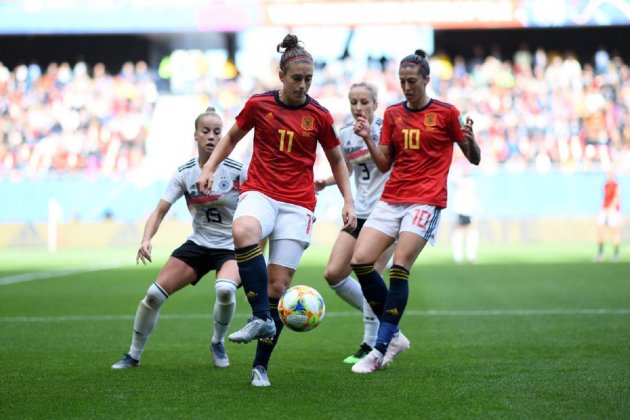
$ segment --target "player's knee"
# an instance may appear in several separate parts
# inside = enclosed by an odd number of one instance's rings
[[[330,286],[337,284],[340,280],[342,280],[341,276],[339,275],[339,271],[334,268],[330,267],[326,267],[326,268],[324,272],[324,278]]]
[[[226,280],[218,280],[215,284],[216,297],[220,304],[230,304],[235,302],[235,297],[236,285],[230,281]]]
[[[148,289],[145,297],[143,303],[147,306],[151,308],[155,308],[160,306],[164,302],[168,299],[169,295],[164,289],[155,283],[153,283]]]

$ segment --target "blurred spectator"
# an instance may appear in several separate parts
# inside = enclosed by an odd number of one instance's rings
[[[21,65],[10,71],[0,63],[0,179],[20,180],[26,177],[35,178],[44,175],[71,173],[79,173],[89,175],[112,175],[121,174],[138,165],[144,155],[144,141],[149,130],[154,105],[158,98],[154,81],[149,75],[146,63],[125,63],[119,74],[114,76],[108,75],[102,63],[95,64],[91,77],[85,63],[79,62],[73,68],[67,63],[50,63],[43,73],[37,64]]]
[[[158,69],[149,69],[145,62],[125,63],[118,74],[109,75],[103,64],[95,64],[91,72],[85,64],[51,63],[44,71],[36,64],[8,69],[0,63],[0,179],[20,179],[60,173],[77,173],[92,175],[119,175],[135,169],[145,156],[145,142],[151,126],[153,110],[161,94],[202,96],[216,105],[228,123],[251,93],[268,90],[277,78],[277,61],[262,62],[255,77],[241,75],[232,62],[221,66],[217,55],[197,50],[166,57]],[[549,52],[538,46],[533,53],[524,42],[508,61],[493,45],[488,52],[476,45],[472,57],[451,57],[442,50],[430,59],[435,74],[429,87],[435,96],[455,104],[474,119],[478,139],[484,155],[481,170],[497,169],[547,171],[553,168],[572,170],[605,170],[615,163],[621,171],[630,171],[630,69],[621,57],[607,52],[603,47],[593,54],[593,63],[578,61],[572,53]],[[339,92],[347,92],[351,83],[367,80],[379,88],[379,113],[389,105],[402,100],[393,60],[383,57],[360,63],[348,56],[332,62],[320,63],[321,69],[313,80],[311,91],[321,104],[330,110],[340,128],[348,118],[346,100]],[[169,86],[158,91],[158,74]],[[464,158],[456,151],[455,160]]]

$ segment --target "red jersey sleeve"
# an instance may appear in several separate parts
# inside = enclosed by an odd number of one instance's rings
[[[235,120],[239,128],[244,131],[250,131],[255,125],[253,108],[251,97],[245,104],[245,105],[238,115],[236,116]]]
[[[325,113],[321,115],[323,120],[322,123],[323,129],[320,135],[319,141],[323,149],[332,149],[340,144],[339,138],[336,131],[334,127],[334,121],[332,115],[329,113]]]

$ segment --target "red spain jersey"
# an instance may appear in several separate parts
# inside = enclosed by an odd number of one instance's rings
[[[619,186],[617,182],[613,180],[608,180],[604,187],[604,193],[603,208],[607,209],[611,207],[615,198],[619,196]],[[620,210],[621,206],[618,200],[615,206],[615,210]]]
[[[463,126],[458,109],[450,104],[433,99],[422,109],[415,110],[408,108],[406,101],[389,107],[385,111],[380,144],[390,146],[393,158],[393,165],[389,179],[386,184],[381,200],[390,203],[427,204],[443,208],[447,206],[447,178],[452,159],[454,143],[464,139]]]
[[[235,119],[240,130],[249,131],[254,127],[253,152],[245,183],[241,186],[241,191],[258,191],[276,200],[301,206],[314,211],[316,203],[313,168],[316,156],[317,142],[325,149],[332,149],[340,144],[333,125],[333,119],[329,111],[308,95],[305,104],[297,106],[286,105],[280,102],[277,90],[251,96]]]

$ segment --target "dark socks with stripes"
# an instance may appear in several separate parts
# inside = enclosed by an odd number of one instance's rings
[[[262,319],[266,319],[270,317],[268,295],[268,282],[267,269],[264,257],[258,244],[254,244],[246,247],[236,249],[235,252],[242,284],[248,301],[252,309],[253,315]]]

